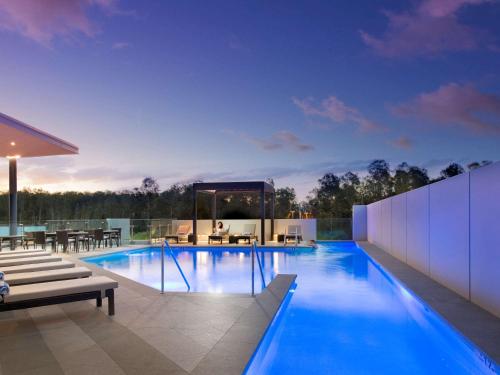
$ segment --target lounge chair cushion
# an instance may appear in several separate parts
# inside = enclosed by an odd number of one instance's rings
[[[32,272],[18,273],[10,274],[5,277],[5,281],[9,283],[10,286],[22,284],[36,283],[52,281],[59,280],[63,280],[80,278],[89,277],[92,275],[92,271],[85,267],[74,267],[72,268],[40,271]]]
[[[4,297],[4,303],[8,304],[9,303],[29,300],[77,294],[89,292],[99,291],[103,292],[109,289],[113,289],[118,287],[118,282],[105,276],[96,276],[87,278],[59,281],[55,281],[43,283],[14,286],[10,287],[10,294]]]
[[[0,260],[14,259],[18,258],[22,258],[27,257],[25,258],[33,257],[46,256],[50,256],[52,252],[46,251],[44,252],[33,252],[13,253],[12,254],[6,253],[0,254]]]
[[[21,254],[41,253],[43,253],[47,252],[47,250],[41,249],[32,249],[30,250],[6,250],[0,251],[0,257],[4,255]]]
[[[22,258],[3,260],[0,260],[0,270],[1,268],[2,272],[4,267],[19,265],[30,264],[41,263],[61,261],[62,257],[48,256],[42,256],[38,257],[34,257]]]
[[[53,262],[33,264],[19,265],[6,267],[2,267],[1,271],[6,274],[10,274],[19,273],[40,271],[47,270],[58,269],[71,268],[75,267],[75,264],[71,262],[66,260]]]

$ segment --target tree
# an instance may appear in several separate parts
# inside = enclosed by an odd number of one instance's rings
[[[340,178],[332,173],[326,173],[323,177],[318,180],[319,187],[313,190],[313,198],[311,198],[310,202],[314,215],[320,217],[331,217],[335,216],[334,207],[335,195],[339,192],[340,188]]]
[[[430,181],[426,170],[415,166],[409,166],[406,162],[402,162],[396,169],[393,179],[394,193],[399,194],[405,192],[427,185]]]
[[[447,178],[455,176],[461,174],[465,172],[464,168],[459,164],[455,163],[451,163],[451,164],[441,171],[440,174],[442,178]]]
[[[289,187],[279,188],[275,190],[275,216],[281,218],[286,218],[291,211],[298,211],[298,205],[296,199],[296,194],[294,189]]]
[[[389,165],[385,160],[375,160],[368,165],[368,175],[364,182],[364,186],[363,188],[366,198],[370,202],[380,200],[389,196],[392,194],[392,180]]]

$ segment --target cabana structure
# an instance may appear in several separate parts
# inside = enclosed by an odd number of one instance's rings
[[[14,238],[17,234],[17,159],[24,158],[59,155],[78,154],[78,147],[70,143],[35,128],[4,114],[0,113],[0,156],[8,159],[9,163],[9,229],[10,235]]]
[[[271,239],[274,234],[274,217],[275,195],[274,187],[270,184],[263,181],[249,181],[245,182],[223,182],[193,183],[193,244],[197,245],[197,200],[198,192],[203,192],[212,194],[212,205],[211,209],[212,215],[212,225],[215,229],[216,216],[216,212],[217,193],[260,193],[260,216],[261,222],[260,241],[261,245],[265,245],[265,211],[266,213],[265,200],[266,194],[271,194]]]

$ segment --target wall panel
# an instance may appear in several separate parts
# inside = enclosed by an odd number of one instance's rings
[[[407,215],[406,235],[407,263],[416,269],[428,275],[429,273],[429,186],[426,186],[406,193],[407,207],[406,217]]]
[[[469,174],[462,174],[430,185],[430,213],[429,218],[430,240],[430,276],[441,283],[464,297],[469,299]]]
[[[500,317],[500,188],[500,162],[492,165],[472,171],[470,175],[470,233],[471,257],[470,261],[471,289],[471,300]]]
[[[391,254],[400,260],[406,262],[406,233],[407,229],[406,216],[406,194],[401,194],[391,198],[392,203],[391,206]]]

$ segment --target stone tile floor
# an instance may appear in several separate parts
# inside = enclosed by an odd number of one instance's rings
[[[262,335],[275,314],[295,277],[285,275],[276,279],[265,292],[254,298],[248,295],[219,295],[204,293],[172,293],[161,295],[158,291],[89,264],[83,264],[93,270],[94,275],[107,275],[118,281],[120,285],[116,292],[116,315],[112,317],[107,316],[106,298],[101,309],[95,308],[95,300],[0,313],[0,374],[172,374],[240,374],[258,344]],[[70,256],[77,263],[81,263],[76,257]]]

